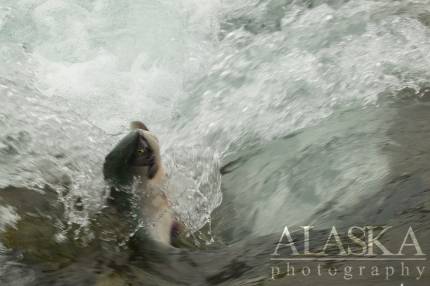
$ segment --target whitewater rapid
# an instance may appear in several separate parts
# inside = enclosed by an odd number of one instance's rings
[[[418,90],[430,80],[429,63],[430,46],[428,24],[430,9],[426,1],[292,1],[288,0],[248,1],[113,1],[39,0],[27,1],[3,0],[0,5],[0,91],[2,106],[0,113],[0,188],[9,185],[34,187],[48,184],[60,190],[66,185],[70,191],[62,195],[72,223],[87,225],[92,212],[101,209],[106,195],[101,175],[101,166],[105,155],[126,131],[130,120],[142,120],[159,136],[166,165],[176,188],[172,195],[175,208],[192,230],[199,230],[210,218],[212,211],[229,197],[242,218],[250,221],[252,233],[266,234],[277,230],[283,216],[295,221],[309,218],[302,215],[320,207],[358,179],[340,204],[346,207],[361,199],[360,190],[370,189],[371,194],[379,189],[389,168],[386,156],[380,151],[378,137],[369,142],[376,127],[371,120],[389,121],[393,114],[381,112],[364,117],[360,114],[342,117],[343,112],[378,106],[381,96],[392,97],[403,87]],[[223,195],[220,170],[223,165],[246,156],[252,157],[247,169],[225,177]],[[358,145],[350,145],[347,140],[349,134],[368,124],[368,129]],[[326,154],[322,151],[340,133],[340,148]],[[311,130],[285,144],[276,141],[306,129]],[[77,211],[72,207],[76,197],[83,197],[84,211]],[[283,161],[272,163],[282,156]]]

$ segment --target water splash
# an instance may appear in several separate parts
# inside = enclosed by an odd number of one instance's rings
[[[1,96],[6,103],[0,114],[2,153],[8,153],[1,165],[1,185],[17,184],[42,186],[47,183],[63,188],[65,183],[69,184],[66,201],[71,206],[75,197],[82,197],[85,205],[100,205],[104,195],[100,171],[103,156],[125,131],[130,120],[142,119],[160,138],[164,157],[178,194],[175,203],[179,212],[193,229],[199,229],[222,200],[218,168],[243,150],[321,123],[330,116],[349,108],[353,109],[376,104],[379,95],[407,87],[417,89],[430,80],[427,56],[430,50],[426,13],[430,13],[424,1],[403,2],[381,1],[192,1],[115,2],[102,0],[87,1],[51,0],[15,1],[2,1],[0,12],[0,75],[2,79]],[[75,220],[84,225],[89,214],[82,214]]]

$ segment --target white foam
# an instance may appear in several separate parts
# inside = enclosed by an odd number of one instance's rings
[[[430,80],[428,29],[411,13],[398,14],[397,10],[407,8],[410,1],[349,1],[336,5],[321,4],[309,9],[300,1],[258,1],[251,0],[231,1],[192,0],[172,1],[105,1],[47,0],[19,1],[5,0],[0,5],[0,76],[13,80],[0,96],[7,99],[6,107],[0,111],[11,122],[6,129],[0,130],[1,139],[30,130],[31,144],[19,147],[19,155],[2,168],[0,186],[19,181],[41,185],[66,173],[77,182],[73,190],[91,201],[100,198],[89,193],[101,186],[100,173],[103,156],[124,131],[131,120],[143,120],[160,139],[163,155],[169,163],[173,177],[180,178],[184,169],[193,176],[176,182],[192,197],[200,197],[196,205],[205,206],[203,211],[192,209],[190,224],[200,226],[202,221],[221,200],[220,179],[216,173],[224,156],[258,140],[267,141],[319,123],[338,110],[348,107],[359,107],[374,103],[381,92],[419,84]],[[66,152],[68,160],[54,159],[58,152]],[[35,159],[35,152],[38,158],[48,157],[51,162]],[[180,160],[173,152],[182,151]],[[211,155],[193,156],[193,152]],[[190,209],[186,202],[181,209]]]

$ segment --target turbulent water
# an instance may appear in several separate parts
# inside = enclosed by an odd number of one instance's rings
[[[425,173],[429,168],[423,164],[426,154],[424,141],[429,131],[426,125],[430,80],[430,5],[427,0],[238,0],[122,1],[98,0],[0,0],[0,189],[14,188],[29,189],[14,201],[25,201],[49,188],[54,190],[64,210],[64,222],[56,226],[52,239],[60,244],[65,233],[72,230],[74,239],[90,243],[94,238],[91,228],[93,217],[104,207],[107,194],[101,171],[104,157],[118,140],[127,133],[130,120],[142,120],[160,139],[163,159],[174,187],[169,196],[175,210],[191,231],[207,244],[233,244],[246,239],[280,233],[284,225],[317,224],[321,227],[349,221],[364,223],[381,204],[370,207],[368,212],[356,214],[364,202],[385,200],[383,190],[395,177]],[[0,269],[0,276],[11,285],[32,285],[37,273],[7,266]],[[18,207],[0,202],[0,230],[22,219]],[[179,266],[165,284],[172,285],[179,275],[185,285],[203,285],[200,280]],[[221,247],[214,254],[213,272],[224,267],[221,263],[225,249]],[[205,279],[209,284],[228,283],[241,276],[232,274],[225,279]],[[15,265],[15,259],[5,255],[0,257],[8,265]],[[404,165],[406,154],[421,158]],[[391,219],[396,212],[387,210],[380,219]],[[197,257],[203,268],[210,262],[202,255]],[[73,278],[80,271],[68,269],[66,274]],[[240,245],[235,251],[244,253],[247,246]],[[244,276],[248,279],[263,275],[259,273]],[[160,269],[154,277],[163,277]],[[5,246],[0,252],[7,253]]]

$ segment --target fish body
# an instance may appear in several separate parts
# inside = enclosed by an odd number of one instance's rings
[[[110,188],[109,204],[117,209],[117,210],[136,232],[136,236],[166,245],[170,245],[175,222],[175,218],[166,195],[166,191],[168,187],[168,180],[161,161],[159,142],[156,136],[151,132],[141,123],[135,121],[132,131],[122,139],[106,157],[103,168],[104,178]]]

